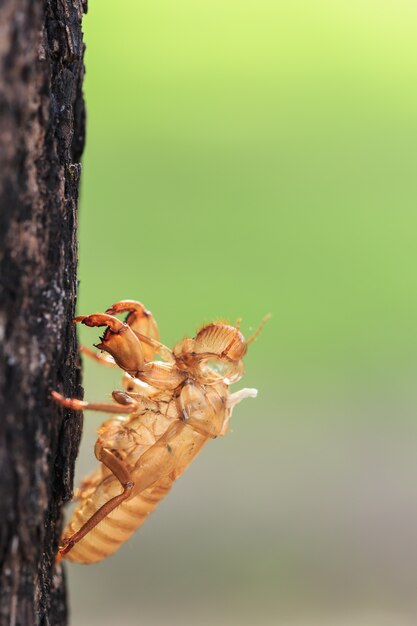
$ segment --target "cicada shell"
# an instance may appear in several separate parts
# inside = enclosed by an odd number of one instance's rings
[[[113,392],[113,403],[92,403],[65,398],[56,392],[52,393],[54,399],[62,405],[77,410],[97,410],[114,415],[101,425],[95,447],[95,454],[99,462],[97,469],[83,480],[76,493],[77,505],[63,533],[59,557],[81,563],[95,563],[114,553],[141,525],[208,441],[226,433],[233,407],[244,398],[256,396],[256,389],[244,389],[230,394],[229,387],[243,376],[243,359],[248,345],[256,335],[246,341],[238,327],[219,321],[202,326],[194,338],[183,339],[171,349],[160,342],[158,327],[152,314],[140,302],[125,300],[115,304],[104,313],[78,317],[74,320],[91,327],[106,326],[99,348],[103,353],[94,353],[84,347],[83,352],[104,364],[121,368],[123,372],[123,389]],[[125,311],[128,315],[123,323],[115,315]]]

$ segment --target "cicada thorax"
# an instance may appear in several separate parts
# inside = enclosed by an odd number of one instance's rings
[[[188,426],[208,437],[213,438],[221,434],[226,417],[226,401],[228,393],[228,387],[223,383],[218,383],[215,385],[203,385],[193,380],[189,380],[183,385],[179,399],[183,419]]]
[[[110,450],[123,460],[131,471],[144,451],[155,444],[158,439],[163,436],[173,422],[182,418],[181,411],[175,397],[171,391],[159,392],[155,391],[154,395],[144,396],[142,392],[121,393],[130,401],[135,402],[136,410],[127,417],[116,417],[104,422],[98,431],[99,435],[98,444]]]

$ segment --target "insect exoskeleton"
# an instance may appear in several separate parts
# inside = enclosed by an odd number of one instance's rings
[[[158,328],[152,313],[139,302],[126,300],[114,304],[104,313],[76,317],[74,321],[93,327],[106,326],[98,347],[102,353],[83,348],[83,352],[100,362],[123,370],[123,390],[114,391],[112,403],[93,403],[66,398],[54,391],[51,396],[62,406],[77,410],[94,410],[114,414],[99,428],[95,451],[100,466],[82,481],[75,494],[77,505],[63,533],[59,557],[82,563],[97,562],[114,553],[140,526],[170,489],[174,481],[181,475],[208,440],[226,434],[233,407],[243,399],[256,396],[256,389],[244,389],[231,394],[228,387],[243,376],[243,359],[248,345],[259,333],[266,319],[247,342],[238,328],[221,321],[204,325],[193,338],[183,339],[171,350],[160,342]],[[114,315],[127,312],[123,323]]]

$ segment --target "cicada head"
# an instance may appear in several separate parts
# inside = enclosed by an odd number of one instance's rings
[[[204,325],[198,332],[194,339],[187,338],[178,343],[174,348],[173,352],[178,368],[189,372],[191,376],[195,378],[204,384],[214,384],[222,381],[227,385],[237,382],[242,378],[244,372],[243,359],[247,351],[247,347],[259,334],[270,315],[266,315],[253,335],[247,341],[239,329],[239,321],[235,327],[224,322],[215,322]]]
[[[194,339],[185,339],[174,347],[173,353],[180,369],[188,370],[193,377],[206,384],[212,384],[222,381],[229,384],[239,381],[243,374],[243,366],[242,359],[246,352],[247,346],[245,339],[239,329],[235,327],[222,322],[216,322],[205,325],[201,328]]]

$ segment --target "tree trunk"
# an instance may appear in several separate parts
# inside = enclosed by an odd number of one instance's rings
[[[61,525],[61,506],[71,498],[74,466],[81,432],[81,416],[70,411],[64,411],[50,400],[50,391],[56,389],[68,396],[81,397],[82,391],[75,331],[71,322],[75,309],[77,249],[76,233],[80,159],[84,144],[84,107],[82,93],[83,66],[82,15],[87,6],[80,0],[0,0],[0,400],[2,408],[0,418],[0,625],[22,626],[41,625],[65,625],[67,618],[65,583],[62,566],[55,563]]]

